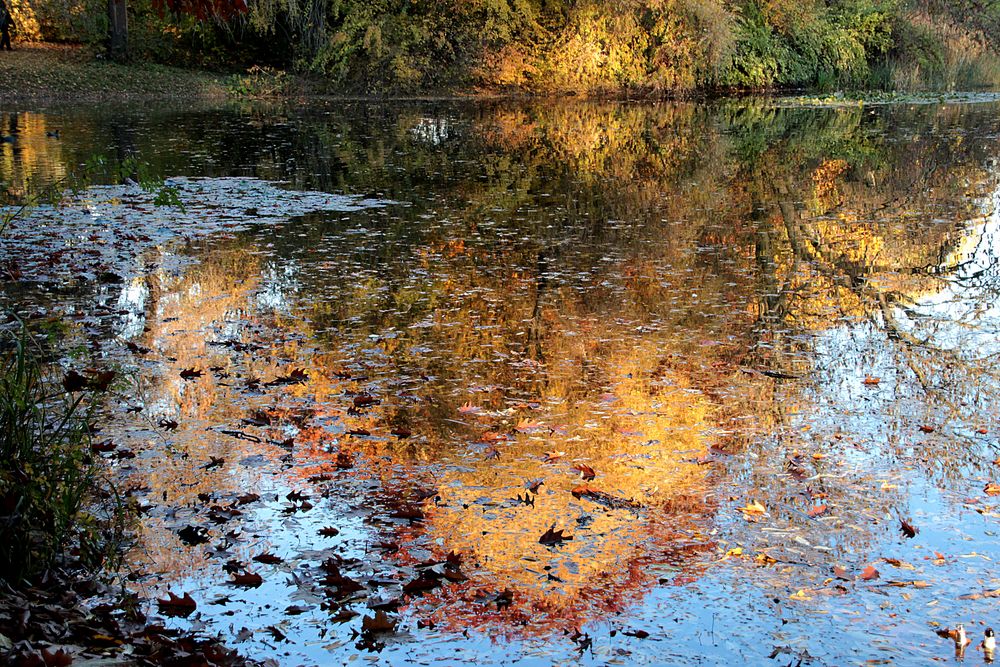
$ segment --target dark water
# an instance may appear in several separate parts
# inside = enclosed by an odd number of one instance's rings
[[[976,647],[985,625],[1000,625],[997,606],[998,500],[987,491],[997,478],[998,228],[1000,106],[994,103],[799,108],[752,101],[696,105],[586,105],[341,104],[330,108],[3,112],[0,123],[17,141],[0,145],[0,176],[14,191],[61,178],[99,152],[111,163],[135,153],[160,177],[233,177],[208,206],[193,193],[185,211],[160,209],[154,226],[129,192],[93,189],[13,230],[2,248],[6,300],[25,314],[60,318],[71,340],[125,376],[106,417],[119,452],[107,460],[148,507],[133,562],[145,572],[133,585],[148,596],[191,592],[199,609],[180,623],[222,634],[244,653],[293,665],[370,661],[391,664],[920,664],[988,659]],[[975,643],[961,656],[933,630],[963,622]],[[301,205],[307,190],[354,196],[350,206]],[[263,578],[260,587],[233,586],[225,565]],[[205,527],[207,542],[189,547],[177,534],[185,526]],[[46,264],[19,238],[65,251]],[[289,196],[248,189],[256,179],[281,181]],[[43,229],[75,215],[72,235]],[[90,280],[108,270],[122,274],[123,283]],[[901,519],[920,531],[907,538]]]

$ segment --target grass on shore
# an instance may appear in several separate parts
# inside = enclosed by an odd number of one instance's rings
[[[227,83],[227,77],[223,75],[147,63],[121,64],[98,60],[89,49],[76,46],[14,42],[14,51],[0,51],[0,102],[31,101],[101,102],[114,101],[186,99],[225,99],[230,93]]]

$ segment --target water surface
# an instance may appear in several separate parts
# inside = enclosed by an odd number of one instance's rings
[[[14,230],[2,242],[6,302],[28,317],[57,317],[94,362],[124,371],[104,427],[116,448],[104,455],[147,508],[133,562],[142,574],[133,585],[150,596],[188,592],[199,602],[195,614],[166,622],[222,634],[245,654],[295,665],[377,660],[389,664],[921,664],[985,659],[973,646],[961,657],[933,630],[963,622],[977,642],[995,614],[998,503],[987,491],[997,472],[997,291],[999,107],[996,103],[798,109],[752,100],[711,104],[341,104],[331,108],[3,112],[0,123],[17,141],[0,145],[0,176],[15,190],[65,177],[97,151],[113,161],[135,153],[162,177],[202,178],[183,211],[153,207],[139,188],[91,188]]]

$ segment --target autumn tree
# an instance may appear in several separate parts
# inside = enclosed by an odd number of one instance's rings
[[[154,0],[154,7],[162,16],[168,12],[175,15],[188,14],[203,21],[211,19],[228,20],[247,11],[248,7],[245,0]],[[109,55],[113,60],[122,61],[127,57],[128,41],[127,0],[108,0],[109,34]]]

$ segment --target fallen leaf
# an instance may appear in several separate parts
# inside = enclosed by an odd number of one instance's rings
[[[764,516],[767,512],[766,508],[761,504],[755,501],[752,501],[744,507],[738,508],[738,511],[742,512],[745,518],[752,521]]]
[[[529,433],[543,428],[545,426],[541,422],[530,420],[525,418],[520,420],[519,421],[515,428],[518,432],[525,433]]]
[[[908,538],[915,538],[916,534],[919,533],[919,529],[915,527],[905,519],[901,517],[899,518],[900,524],[900,529],[903,535]]]
[[[62,384],[64,388],[67,392],[76,392],[87,388],[89,383],[86,377],[74,370],[70,370],[64,377]]]
[[[167,591],[167,598],[156,600],[160,612],[167,616],[184,617],[188,616],[195,610],[197,606],[195,601],[188,593],[184,593],[183,597],[179,597],[170,591]]]
[[[872,565],[868,565],[863,571],[860,576],[861,579],[867,581],[873,580],[879,578],[880,574],[876,568]]]
[[[395,632],[396,622],[388,616],[386,611],[378,610],[373,617],[364,617],[362,621],[362,632],[369,634]]]
[[[987,495],[994,496],[1000,495],[1000,485],[994,482],[990,482],[985,486],[984,491]]]
[[[828,511],[828,507],[825,503],[811,507],[807,512],[808,516],[812,518],[815,518],[824,514]]]
[[[479,414],[483,412],[482,408],[473,404],[470,400],[458,408],[458,411],[463,414]]]
[[[548,546],[556,545],[564,541],[568,541],[573,540],[573,536],[565,535],[563,530],[556,530],[553,524],[548,530],[543,533],[539,539],[539,543]]]
[[[584,481],[590,481],[595,479],[596,474],[594,470],[590,466],[586,464],[581,463],[573,466],[573,469],[580,472]]]
[[[1000,589],[996,589],[994,590],[985,590],[981,592],[977,592],[959,596],[959,599],[968,600],[973,600],[985,598],[1000,598]]]
[[[203,373],[201,370],[196,369],[192,368],[181,370],[180,377],[185,380],[189,380],[201,377]]]
[[[355,407],[364,407],[369,406],[378,402],[377,398],[369,394],[361,394],[353,397],[353,403]]]
[[[244,572],[240,574],[234,574],[232,579],[229,583],[232,585],[251,588],[259,587],[263,583],[263,579],[259,574],[247,572]]]
[[[260,563],[273,565],[280,564],[284,562],[282,558],[268,552],[266,552],[253,557],[252,560]]]
[[[919,425],[919,430],[923,433],[931,433],[935,431],[935,427],[934,426],[926,425],[921,425],[920,427]]]
[[[881,378],[879,377],[875,377],[868,375],[870,376],[866,376],[862,383],[869,386],[875,386],[880,384]]]
[[[178,530],[177,534],[184,543],[190,546],[194,546],[205,543],[209,541],[208,531],[205,527],[189,525]]]

